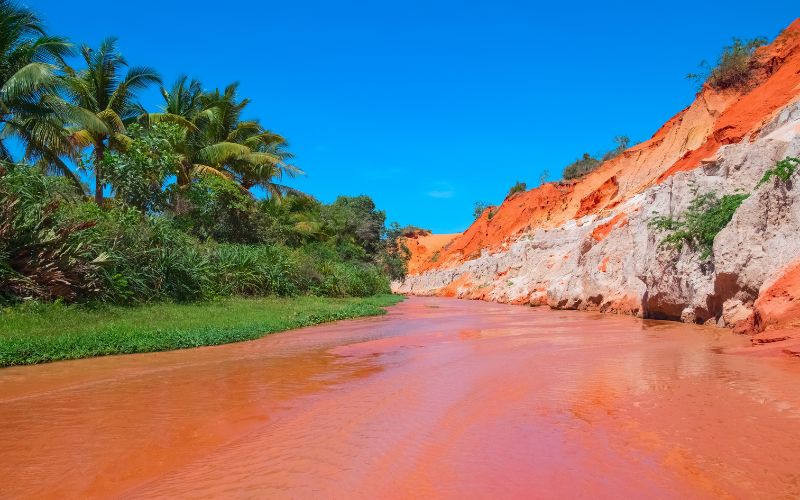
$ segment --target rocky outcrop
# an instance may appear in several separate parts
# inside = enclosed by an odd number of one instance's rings
[[[397,292],[426,295],[445,295],[569,309],[586,309],[733,327],[741,331],[754,331],[776,322],[776,311],[764,298],[768,290],[785,301],[787,293],[800,287],[786,282],[786,276],[800,276],[796,270],[800,256],[800,186],[773,181],[756,188],[765,171],[787,156],[800,156],[800,21],[796,21],[777,42],[762,52],[771,63],[760,75],[759,85],[744,95],[718,94],[706,88],[694,104],[675,117],[650,140],[627,151],[578,182],[546,185],[507,199],[490,220],[485,213],[463,235],[448,236],[446,245],[439,246],[435,259],[417,257],[412,274],[393,286]],[[712,258],[702,259],[698,251],[687,246],[676,252],[659,244],[665,236],[648,225],[656,215],[679,215],[697,194],[712,191],[721,194],[750,193],[727,226],[715,237]],[[752,103],[752,95],[761,96],[757,105]]]

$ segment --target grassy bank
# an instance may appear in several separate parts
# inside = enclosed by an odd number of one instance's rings
[[[328,298],[307,296],[291,298],[232,298],[218,301],[189,304],[162,303],[137,307],[114,307],[92,308],[54,304],[42,304],[5,309],[0,316],[0,366],[22,365],[106,355],[161,351],[227,343],[255,339],[270,333],[342,319],[383,314],[383,307],[395,304],[403,297],[390,295],[379,295],[365,298]]]

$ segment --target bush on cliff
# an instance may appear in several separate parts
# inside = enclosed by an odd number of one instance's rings
[[[792,176],[796,173],[798,166],[800,166],[800,158],[790,157],[785,158],[785,159],[778,161],[774,167],[766,171],[756,187],[757,188],[766,183],[774,177],[786,186],[790,181]]]
[[[509,190],[508,195],[507,193],[506,198],[508,198],[518,193],[523,192],[527,190],[527,185],[523,182],[517,181]]]
[[[596,169],[601,163],[601,161],[595,158],[588,153],[584,153],[582,157],[566,167],[563,172],[563,178],[566,180],[576,179],[581,177]]]
[[[612,159],[618,156],[629,147],[630,141],[629,137],[622,135],[617,136],[613,139],[617,146],[603,154],[600,159],[594,157],[588,153],[584,153],[582,157],[566,167],[563,172],[563,180],[570,180],[579,178],[599,168],[603,163]]]
[[[657,231],[664,231],[670,233],[661,241],[660,245],[676,250],[682,249],[684,245],[688,245],[691,249],[699,251],[701,260],[707,260],[712,256],[714,238],[731,220],[736,210],[749,195],[744,193],[720,196],[713,192],[699,194],[695,191],[695,197],[684,212],[676,218],[668,216],[656,216],[648,224]]]
[[[701,69],[700,73],[691,73],[687,75],[688,79],[693,80],[701,84],[708,83],[712,88],[723,90],[732,88],[739,89],[747,87],[750,83],[753,71],[757,67],[757,62],[754,56],[756,49],[768,43],[766,38],[760,37],[748,40],[743,40],[735,37],[732,44],[724,48],[716,64],[713,68],[704,60],[700,65]]]
[[[483,201],[475,201],[473,208],[473,218],[476,219],[480,218],[487,209],[491,207],[491,205]]]

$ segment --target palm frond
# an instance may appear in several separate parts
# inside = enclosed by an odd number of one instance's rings
[[[192,177],[197,177],[203,175],[212,175],[227,179],[232,179],[232,177],[229,173],[224,171],[207,165],[199,164],[193,164],[193,168],[191,174]]]
[[[219,165],[232,160],[251,153],[251,150],[245,146],[239,144],[227,142],[221,142],[204,147],[197,152],[197,157],[203,164]]]
[[[26,95],[38,90],[46,90],[54,85],[55,81],[54,67],[48,64],[39,62],[32,62],[15,72],[4,84],[0,90],[0,97],[6,102],[14,99],[22,95]]]

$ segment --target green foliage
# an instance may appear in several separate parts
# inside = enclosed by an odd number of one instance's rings
[[[223,177],[211,175],[201,175],[191,183],[183,193],[186,201],[184,210],[174,216],[178,227],[203,241],[211,239],[221,242],[244,243],[257,243],[261,241],[262,221],[254,199],[233,182]],[[173,193],[177,194],[178,187],[173,185]]]
[[[135,308],[70,306],[62,304],[27,303],[0,311],[0,366],[21,365],[105,355],[160,351],[251,340],[274,332],[331,321],[357,317],[385,314],[383,307],[392,305],[403,299],[399,296],[379,295],[367,298],[335,298],[299,297],[290,299],[276,298],[234,298],[196,304],[180,304],[160,303]]]
[[[476,219],[480,218],[485,211],[491,207],[491,205],[485,202],[481,201],[475,201],[473,209],[473,218]]]
[[[721,90],[732,88],[739,89],[747,87],[750,83],[752,73],[756,66],[757,62],[754,57],[755,50],[767,43],[766,38],[760,37],[748,40],[743,40],[735,37],[732,44],[724,48],[715,66],[711,68],[705,60],[700,64],[701,72],[688,74],[686,78],[702,84],[707,83],[712,87]]]
[[[11,302],[26,298],[79,302],[96,301],[117,304],[130,304],[163,300],[183,302],[235,295],[279,295],[317,294],[344,297],[389,292],[389,279],[400,279],[405,275],[408,250],[402,243],[403,229],[395,224],[387,231],[383,226],[385,218],[368,197],[340,198],[333,205],[325,205],[306,197],[288,197],[283,204],[271,199],[258,203],[229,181],[215,176],[201,179],[192,184],[191,211],[177,217],[146,213],[119,200],[105,208],[83,200],[70,185],[59,178],[45,177],[32,167],[14,167],[0,177],[0,216],[0,301]]]
[[[65,121],[76,118],[79,113],[74,113],[60,95],[59,69],[63,64],[64,58],[72,54],[72,46],[65,38],[46,34],[41,21],[37,15],[29,9],[9,0],[0,0],[0,161],[13,162],[9,140],[20,141],[25,160],[36,163],[53,173],[67,175],[75,185],[80,186],[80,181],[64,162],[63,157],[76,158],[76,151],[68,136],[68,132],[64,125]]]
[[[728,225],[737,209],[749,195],[743,193],[720,196],[713,192],[698,194],[695,190],[695,197],[684,212],[677,218],[666,216],[655,216],[648,225],[658,231],[670,232],[659,245],[678,250],[682,249],[684,245],[700,251],[700,258],[705,261],[712,256],[714,239],[718,233]]]
[[[131,304],[163,300],[183,302],[235,295],[276,295],[323,294],[339,296],[361,296],[389,291],[389,280],[405,277],[409,255],[397,224],[386,229],[386,217],[368,196],[340,197],[328,206],[281,183],[282,179],[304,173],[288,162],[293,158],[285,138],[244,115],[250,101],[239,94],[237,83],[205,92],[200,82],[182,76],[168,89],[161,87],[164,104],[158,112],[149,112],[136,102],[139,92],[162,81],[154,68],[128,65],[113,37],[105,39],[95,48],[84,46],[75,54],[66,39],[45,35],[40,20],[29,10],[6,0],[0,0],[0,209],[0,303],[29,300]],[[65,161],[95,174],[94,205],[83,198],[83,185]],[[10,138],[22,144],[28,166],[5,166],[14,163],[6,141]],[[82,68],[71,68],[63,58],[80,54]],[[42,174],[60,173],[72,180],[73,186]],[[103,196],[110,186],[113,198]],[[255,192],[266,193],[259,201]]]
[[[600,159],[596,158],[588,153],[584,153],[583,156],[565,167],[562,176],[564,180],[571,180],[579,178],[599,168],[603,163],[616,157],[628,148],[630,144],[630,138],[625,135],[617,136],[613,139],[617,146],[611,150],[603,154]]]
[[[384,240],[384,250],[379,254],[378,265],[391,279],[398,280],[402,280],[406,275],[408,271],[408,260],[410,259],[411,253],[405,243],[405,239],[410,235],[431,234],[430,230],[423,229],[413,226],[400,227],[398,223],[392,223],[386,233]]]
[[[617,145],[615,148],[605,153],[601,159],[601,163],[612,159],[618,156],[629,147],[630,143],[630,137],[623,135],[618,136],[614,136],[613,140]]]
[[[601,163],[601,161],[595,158],[588,153],[584,153],[582,157],[566,167],[563,172],[563,178],[566,180],[570,180],[579,178],[596,169]]]
[[[132,139],[123,152],[111,151],[103,157],[103,169],[106,174],[106,180],[114,187],[116,199],[143,212],[159,212],[166,208],[168,199],[167,193],[162,188],[168,176],[177,174],[181,159],[173,146],[181,134],[180,128],[176,124],[159,123],[146,130],[135,123],[127,128],[127,135]]]
[[[43,177],[33,168],[17,166],[4,173],[0,187],[0,303],[18,298],[46,300],[79,300],[94,296],[98,292],[99,280],[96,274],[98,267],[105,258],[103,253],[96,254],[75,239],[92,227],[92,223],[72,223],[60,221],[57,215],[60,205],[74,195],[74,188],[65,185],[62,179]]]
[[[507,194],[506,198],[508,198],[518,193],[523,192],[527,190],[527,185],[523,182],[517,181],[509,190],[508,194]]]
[[[389,293],[389,279],[374,266],[356,263],[336,262],[328,262],[322,264],[319,269],[322,279],[320,283],[314,286],[314,290],[320,295],[334,297],[344,297],[348,296],[363,297],[379,293]]]
[[[385,212],[376,210],[374,202],[367,196],[353,197],[340,196],[330,206],[323,206],[321,216],[323,225],[329,227],[334,235],[335,245],[342,249],[347,249],[354,253],[348,256],[354,258],[364,255],[377,252],[380,248],[385,225]]]
[[[773,168],[767,170],[762,178],[759,182],[756,187],[757,188],[766,183],[774,177],[776,178],[785,185],[789,183],[791,178],[795,173],[800,165],[800,158],[788,157],[777,162]]]

